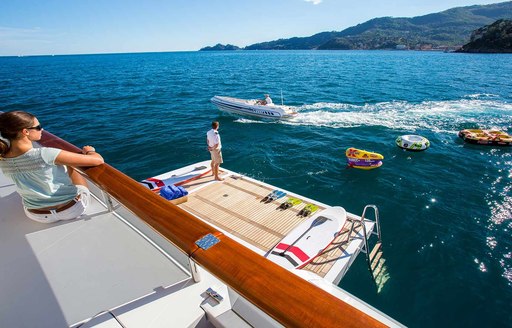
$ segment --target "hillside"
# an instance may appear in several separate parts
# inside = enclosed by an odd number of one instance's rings
[[[471,41],[465,45],[459,50],[456,52],[481,53],[512,53],[512,20],[505,20],[501,19],[490,25],[485,26],[474,31],[471,35]]]
[[[459,46],[468,43],[471,32],[483,26],[491,24],[499,19],[512,19],[512,1],[502,3],[453,8],[445,11],[411,18],[398,18],[388,17],[376,18],[355,26],[351,27],[339,32],[323,32],[307,37],[296,37],[248,45],[244,50],[306,50],[310,49],[329,50],[362,49],[392,49],[398,47],[413,49],[426,49],[440,47],[450,47]]]

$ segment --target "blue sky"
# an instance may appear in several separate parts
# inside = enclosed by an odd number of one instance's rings
[[[0,55],[73,54],[178,51],[197,50],[202,47],[219,43],[229,43],[242,47],[254,43],[296,36],[306,36],[325,31],[338,31],[376,17],[388,16],[399,17],[412,17],[445,10],[453,7],[494,3],[501,1],[468,0],[361,0],[214,0],[0,0]]]

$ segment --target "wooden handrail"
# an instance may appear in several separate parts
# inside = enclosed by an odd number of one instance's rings
[[[129,177],[107,164],[81,169],[93,182],[115,198],[156,231],[195,260],[194,261],[228,285],[245,298],[286,327],[385,327],[384,324],[272,262],[241,245],[212,227],[162,198]],[[40,143],[45,146],[59,148],[78,153],[80,149],[44,130]],[[219,243],[206,250],[197,247],[195,242],[209,233],[221,239]]]

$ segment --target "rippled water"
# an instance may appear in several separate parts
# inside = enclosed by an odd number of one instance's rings
[[[332,205],[343,205],[348,211],[360,214],[365,204],[376,204],[380,210],[387,275],[374,285],[363,256],[358,259],[340,285],[345,289],[405,324],[414,327],[511,327],[512,281],[512,148],[487,147],[464,144],[456,135],[462,128],[497,128],[512,133],[512,55],[474,55],[416,52],[343,51],[249,52],[210,52],[0,58],[0,111],[20,109],[34,112],[47,130],[77,145],[94,144],[110,164],[138,180],[208,158],[205,146],[205,134],[212,120],[220,120],[226,167]],[[293,121],[272,122],[222,114],[208,101],[214,94],[253,99],[269,92],[276,103],[281,102],[281,91],[286,104],[297,106],[299,114]],[[368,172],[346,168],[344,152],[349,146],[375,151],[384,155],[384,166]],[[420,153],[403,152],[393,142],[401,134],[420,134],[431,140],[432,148]]]

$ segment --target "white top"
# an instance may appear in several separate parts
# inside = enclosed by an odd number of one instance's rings
[[[61,151],[60,149],[43,147],[34,147],[25,153],[13,158],[3,158],[0,162],[0,168],[4,174],[15,182],[18,192],[21,196],[25,207],[30,208],[42,208],[62,204],[71,200],[77,195],[77,188],[73,185],[69,176],[64,166],[55,164],[55,159]]]
[[[217,149],[219,149],[220,150],[222,146],[221,143],[221,139],[219,134],[217,130],[212,129],[207,132],[207,142],[209,147],[214,147],[217,143],[218,145]]]
[[[265,101],[267,106],[268,105],[272,105],[273,103],[272,98],[271,100],[270,96],[266,96]]]

